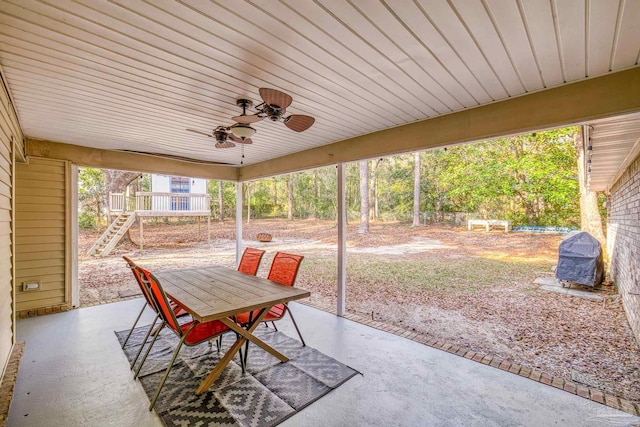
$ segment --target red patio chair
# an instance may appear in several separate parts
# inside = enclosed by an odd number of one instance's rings
[[[268,279],[275,282],[288,286],[293,286],[297,277],[300,266],[304,256],[277,252],[274,258],[268,275]],[[277,328],[274,322],[283,318],[287,311],[304,347],[306,345],[292,313],[289,309],[287,304],[283,303],[272,307],[264,319],[265,323],[271,321],[273,326],[277,331]]]
[[[263,256],[266,251],[258,249],[247,247],[244,251],[237,269],[238,271],[246,274],[255,276],[258,270]],[[220,336],[217,343],[217,347],[220,348],[222,344],[222,336]]]
[[[134,369],[136,363],[144,347],[144,343],[146,343],[154,328],[159,317],[160,317],[146,285],[144,284],[139,270],[139,266],[127,257],[123,255],[123,258],[127,263],[128,268],[130,268],[138,284],[145,299],[145,301],[135,321],[122,345],[123,350],[126,345],[142,314],[147,307],[151,308],[156,314],[156,315],[147,332],[140,347],[130,364],[130,369]],[[188,313],[175,303],[171,304],[172,309],[177,316],[182,316],[188,314]]]
[[[257,272],[261,262],[261,260],[265,252],[264,250],[247,247],[244,251],[239,265],[237,270],[241,272],[246,274],[255,276]]]
[[[273,260],[268,276],[269,280],[288,286],[293,286],[295,282],[299,268],[304,256],[277,252]],[[282,319],[288,311],[295,328],[303,345],[306,346],[303,338],[293,316],[286,303],[274,305],[264,318],[264,322],[271,322],[275,329],[278,330],[274,322]],[[242,324],[247,324],[260,312],[256,309],[255,311],[240,314],[236,316],[236,322]]]
[[[158,279],[152,274],[138,267],[140,273],[143,278],[143,283],[148,286],[152,299],[159,312],[162,322],[161,326],[156,332],[138,369],[138,373],[149,354],[161,330],[167,327],[177,335],[180,340],[175,350],[163,377],[153,398],[150,405],[149,410],[152,410],[166,381],[176,359],[183,344],[189,346],[193,346],[210,341],[231,329],[218,320],[201,323],[196,320],[180,325],[165,293]]]
[[[123,350],[126,345],[133,331],[137,325],[144,311],[148,307],[150,308],[157,314],[149,329],[149,334],[150,334],[159,316],[150,296],[147,291],[146,287],[143,283],[138,271],[136,269],[137,264],[127,257],[123,256],[128,268],[130,268],[145,299],[144,303],[122,346]],[[175,303],[171,301],[171,306],[176,316],[182,316],[188,314],[188,313]],[[149,335],[148,334],[143,342],[145,342]],[[135,364],[135,358],[132,366]]]

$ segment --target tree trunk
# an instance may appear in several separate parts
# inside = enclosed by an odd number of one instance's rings
[[[219,221],[222,222],[224,221],[224,213],[223,208],[224,210],[223,195],[223,183],[220,179],[218,182],[218,197],[219,217]]]
[[[101,221],[103,209],[103,202],[100,197],[96,202],[96,218],[97,224],[95,224],[99,227],[101,227]],[[107,221],[108,223],[108,219],[107,217]]]
[[[368,182],[369,176],[368,165],[368,161],[360,161],[360,194],[361,198],[360,203],[360,225],[357,233],[363,234],[367,234],[369,231],[369,187]]]
[[[247,224],[251,223],[250,222],[251,212],[251,198],[250,187],[250,183],[247,183],[246,186],[246,190],[247,210]]]
[[[289,220],[293,220],[293,182],[292,175],[290,174],[288,175],[287,176],[287,219]]]
[[[369,199],[370,203],[370,219],[375,221],[378,217],[377,189],[378,181],[378,167],[380,160],[372,161],[372,169],[370,174],[372,180],[370,194]]]
[[[414,155],[414,190],[413,194],[414,198],[413,203],[413,219],[412,226],[420,226],[420,198],[421,176],[420,172],[421,164],[421,160],[420,153],[416,152]]]
[[[314,169],[313,174],[313,192],[314,190],[313,199],[313,209],[314,219],[318,219],[318,202],[319,196],[318,175],[318,171]]]
[[[273,185],[273,207],[274,211],[275,211],[278,205],[278,197],[277,182],[276,177],[273,177],[272,181]]]
[[[602,219],[599,209],[597,193],[589,190],[585,181],[585,153],[583,147],[583,134],[580,132],[575,135],[574,140],[576,150],[578,167],[578,174],[580,193],[581,229],[587,232],[600,242],[602,248],[603,258],[607,260],[606,247],[606,237],[603,230]]]
[[[106,193],[104,197],[104,206],[109,207],[109,193],[126,193],[126,187],[135,179],[143,174],[140,172],[132,172],[116,170],[110,170],[107,169],[103,170],[105,181]]]

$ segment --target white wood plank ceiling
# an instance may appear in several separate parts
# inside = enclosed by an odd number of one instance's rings
[[[234,124],[229,117],[240,114],[234,100],[243,96],[259,103],[259,87],[275,88],[290,94],[295,100],[287,112],[314,116],[317,122],[305,133],[295,133],[279,123],[259,121],[253,145],[245,147],[245,165],[356,136],[631,67],[638,65],[640,52],[640,0],[256,0],[252,1],[156,0],[9,0],[0,2],[0,63],[6,76],[24,132],[29,137],[107,149],[160,153],[234,165],[240,163],[240,148],[214,149],[212,139],[185,131],[186,127],[209,131],[217,126]]]
[[[593,121],[588,124],[587,134],[590,139],[588,145],[592,146],[591,150],[587,150],[587,159],[591,160],[588,170],[588,181],[590,189],[594,191],[608,191],[615,182],[629,165],[640,153],[640,113],[626,115]]]

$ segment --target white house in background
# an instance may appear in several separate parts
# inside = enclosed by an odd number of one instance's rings
[[[109,193],[109,212],[118,216],[88,252],[89,255],[107,256],[115,246],[137,219],[140,227],[140,250],[143,250],[143,225],[145,217],[171,217],[175,216],[190,217],[196,217],[198,222],[198,232],[200,236],[200,219],[205,216],[207,220],[207,240],[210,234],[210,197],[207,193],[206,179],[155,174],[151,175],[151,192],[137,192],[131,196],[128,188],[126,193]]]
[[[151,193],[194,194],[207,195],[207,179],[186,177],[152,174],[151,179]],[[157,211],[198,211],[203,210],[203,206],[193,206],[194,199],[187,197],[173,196],[167,199],[163,198],[154,198],[152,210]],[[169,205],[165,206],[167,201],[169,201]]]

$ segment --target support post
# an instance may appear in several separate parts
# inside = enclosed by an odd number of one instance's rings
[[[198,232],[198,239],[200,239],[201,233],[201,217],[199,216],[197,216]]]
[[[337,262],[338,266],[337,279],[337,315],[342,317],[345,313],[346,297],[346,165],[340,162],[337,166],[337,220],[338,242],[338,258]]]
[[[207,242],[210,242],[211,240],[210,234],[211,224],[211,217],[209,216],[207,216]]]
[[[238,266],[241,258],[243,248],[242,235],[242,215],[243,209],[242,186],[242,182],[236,182],[236,219],[235,217],[236,224],[236,266]]]
[[[143,243],[144,239],[143,234],[143,218],[142,216],[138,216],[139,223],[140,245],[140,251],[141,255],[143,251]],[[135,214],[136,213],[132,214],[135,215]]]
[[[71,164],[71,234],[72,238],[71,249],[71,303],[72,307],[79,307],[80,303],[80,299],[78,273],[78,191],[78,166],[74,164]]]

